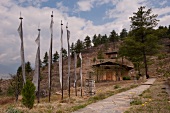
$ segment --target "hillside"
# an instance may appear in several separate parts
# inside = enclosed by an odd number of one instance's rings
[[[89,70],[92,70],[92,64],[94,64],[93,59],[96,58],[97,60],[97,54],[99,50],[103,49],[103,52],[112,51],[113,51],[113,44],[110,43],[108,47],[108,50],[104,50],[103,48],[105,48],[104,45],[101,45],[97,47],[93,47],[88,49],[86,49],[83,51],[82,52],[83,65],[81,66],[83,67],[82,72],[84,78],[86,78],[87,74]],[[58,62],[57,62],[53,64],[52,77],[52,90],[53,92],[60,91],[59,73],[59,66]],[[47,87],[48,81],[48,70],[46,66],[45,69],[41,71],[42,80],[41,83],[41,90],[46,89],[44,90],[48,90],[48,85]],[[64,61],[63,69],[64,73],[63,76],[64,74],[64,87],[66,90],[67,86],[67,82],[68,66],[68,61],[66,57],[63,61]],[[73,87],[74,81],[74,58],[71,58],[71,71],[70,69],[71,73],[70,72],[71,77],[70,77],[71,79],[71,87]],[[76,71],[77,73],[78,83],[80,86],[80,73],[79,75],[80,68],[77,68]],[[98,61],[94,62],[97,63],[97,62]]]

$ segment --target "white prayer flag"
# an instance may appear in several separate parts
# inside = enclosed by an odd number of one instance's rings
[[[62,65],[63,61],[62,63],[62,58],[63,44],[63,37],[62,39],[63,34],[62,23],[61,24],[61,40],[60,38],[61,44],[60,52],[59,63],[59,75],[61,88],[62,90],[62,84],[63,86],[62,81],[62,75],[63,77],[62,73],[63,74],[62,72],[63,68],[62,70],[63,66],[62,68],[63,63]]]
[[[50,46],[49,52],[48,63],[48,70],[49,84],[49,89],[51,86],[50,87],[51,79],[51,71],[52,57],[52,39],[51,37]]]
[[[76,86],[77,78],[76,70],[77,66],[77,55],[75,51],[74,54],[74,71],[75,75],[74,80],[74,88]]]
[[[22,22],[21,22],[17,30],[19,34],[21,41],[22,39]]]
[[[59,74],[61,89],[62,87],[62,51],[60,51],[59,62]]]
[[[70,43],[69,45],[70,32],[71,31],[67,30],[67,36],[68,50],[68,87],[71,87],[69,86],[70,80],[70,66],[71,62],[70,55]]]
[[[37,39],[35,41],[39,48],[40,46],[40,34],[39,32]]]
[[[33,82],[36,88],[35,92],[36,91],[38,91],[38,85],[40,74],[40,31],[37,38],[35,41],[36,42],[38,46],[36,56],[35,65],[35,69],[33,78]]]
[[[38,47],[36,56],[35,65],[35,69],[33,79],[34,86],[36,87],[36,90],[34,91],[38,91],[38,87],[39,73],[39,47]]]
[[[20,49],[21,58],[22,72],[23,79],[24,83],[26,83],[25,72],[25,64],[24,51],[23,37],[22,23],[22,20],[19,26],[18,31],[18,32],[20,36],[21,42],[21,51]]]
[[[81,61],[80,72],[81,85],[81,97],[82,95],[82,86],[83,82],[82,73],[82,57],[81,53],[79,53],[79,57]]]
[[[48,71],[49,85],[49,89],[51,89],[51,72],[52,58],[52,48],[53,34],[53,22],[54,24],[53,19],[53,13],[52,11],[51,20],[50,26],[51,36],[50,47],[49,51],[48,64]],[[50,94],[50,91],[49,92]]]
[[[71,31],[67,30],[67,40],[69,43],[70,36],[70,32]]]
[[[81,84],[81,88],[82,86],[82,57],[81,53],[79,53],[79,57],[81,61],[80,72]]]
[[[50,25],[51,35],[53,32],[53,24],[54,22],[52,17]]]
[[[82,57],[81,53],[79,53],[79,57],[82,63]]]

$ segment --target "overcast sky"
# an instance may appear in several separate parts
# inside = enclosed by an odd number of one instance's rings
[[[10,73],[14,74],[21,63],[20,56],[20,39],[17,30],[19,26],[20,22],[19,18],[20,16],[20,11],[23,18],[24,45],[25,53],[25,61],[30,61],[33,68],[34,66],[36,51],[37,46],[35,40],[39,34],[37,30],[39,25],[41,30],[41,59],[43,59],[45,52],[49,50],[50,38],[50,25],[51,17],[50,17],[52,10],[54,15],[54,28],[53,53],[60,48],[60,28],[61,20],[63,20],[64,40],[64,47],[67,48],[66,35],[66,28],[65,28],[67,21],[69,25],[69,29],[71,33],[70,43],[75,42],[79,39],[83,40],[88,34],[91,38],[95,34],[105,34],[109,35],[113,28],[118,34],[124,27],[129,31],[130,22],[129,18],[142,4],[148,8],[152,8],[154,14],[159,14],[158,19],[160,20],[159,25],[167,26],[170,25],[170,0],[0,0],[0,74],[6,74]]]

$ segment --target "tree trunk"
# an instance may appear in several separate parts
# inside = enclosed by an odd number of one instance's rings
[[[147,61],[146,57],[145,48],[143,46],[143,57],[145,68],[145,73],[147,80],[149,78],[148,71]]]
[[[147,80],[149,78],[148,71],[147,61],[146,56],[145,45],[142,49],[143,54],[143,58],[144,62],[143,60],[145,67],[145,73]],[[144,36],[145,34],[146,36],[145,31],[143,31],[142,38],[142,42],[144,45],[145,40],[144,42]]]

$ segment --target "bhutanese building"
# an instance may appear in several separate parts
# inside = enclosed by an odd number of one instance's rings
[[[93,68],[95,72],[94,75],[95,73],[95,80],[96,82],[109,81],[118,81],[123,80],[123,77],[126,76],[132,77],[134,76],[133,65],[131,62],[124,58],[123,59],[121,58],[118,59],[117,57],[117,53],[116,51],[114,52],[109,52],[105,53],[105,59],[100,59],[99,61],[92,65]]]

